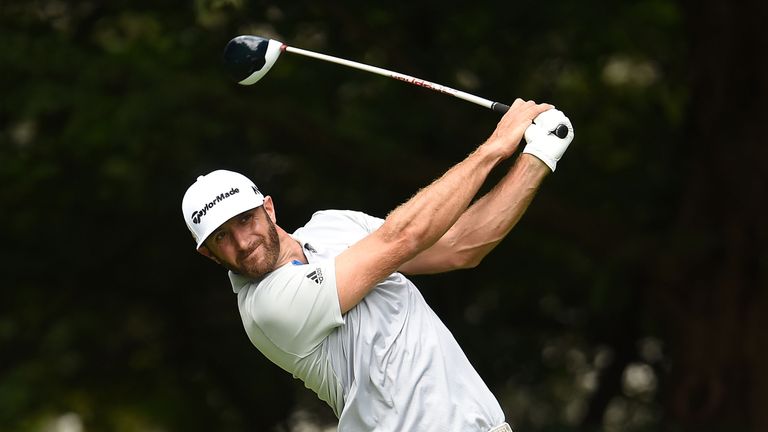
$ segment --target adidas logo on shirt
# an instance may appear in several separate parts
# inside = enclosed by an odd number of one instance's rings
[[[306,277],[314,282],[320,285],[323,281],[323,276],[322,272],[320,268],[316,268],[315,270],[308,274],[307,275]]]

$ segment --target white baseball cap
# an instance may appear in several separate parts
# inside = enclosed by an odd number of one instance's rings
[[[182,210],[185,221],[196,242],[196,247],[200,248],[209,235],[232,217],[244,212],[263,205],[264,197],[252,181],[241,174],[225,170],[217,170],[205,175],[199,176],[196,182],[187,189],[182,201]]]

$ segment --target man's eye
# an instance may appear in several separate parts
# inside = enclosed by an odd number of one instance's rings
[[[241,224],[242,223],[246,223],[251,220],[252,216],[249,212],[248,214],[244,214],[240,219]]]
[[[221,242],[225,237],[225,233],[223,232],[219,232],[214,235],[214,240],[217,242]]]

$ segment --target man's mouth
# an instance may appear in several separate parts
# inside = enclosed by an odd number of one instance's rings
[[[245,253],[243,253],[238,257],[238,261],[239,263],[243,263],[252,258],[257,250],[257,249],[261,247],[261,245],[257,245]]]

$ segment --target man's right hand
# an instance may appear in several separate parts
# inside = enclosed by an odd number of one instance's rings
[[[532,125],[533,119],[542,113],[553,108],[549,103],[538,104],[533,101],[525,101],[520,98],[516,99],[507,112],[498,123],[496,128],[484,145],[490,147],[504,159],[510,157],[517,149],[527,128]]]

